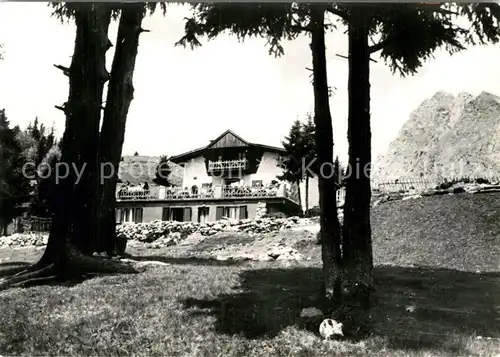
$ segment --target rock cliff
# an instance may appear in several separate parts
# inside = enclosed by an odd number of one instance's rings
[[[473,177],[491,178],[500,176],[500,98],[490,93],[484,92],[475,97],[467,93],[461,93],[457,96],[444,92],[437,92],[433,97],[424,101],[416,110],[411,113],[408,121],[404,124],[395,140],[391,142],[386,153],[377,158],[374,163],[373,178],[377,182],[406,178],[413,178],[424,177],[430,179]]]

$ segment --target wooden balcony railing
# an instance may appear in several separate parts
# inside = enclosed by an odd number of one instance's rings
[[[153,187],[148,190],[132,188],[134,189],[123,188],[117,191],[117,195],[116,196],[117,200],[182,200],[186,199],[209,198],[213,198],[214,194],[213,190],[199,190],[198,192],[194,192],[191,190],[179,188]]]
[[[269,188],[261,187],[255,188],[247,186],[222,186],[222,196],[225,198],[235,198],[242,197],[240,198],[267,197],[278,197],[278,187],[267,187]]]
[[[147,190],[145,190],[139,187],[134,187],[130,188],[122,187],[117,190],[116,197],[117,200],[158,200],[159,196],[160,188],[158,187],[152,187]]]
[[[161,199],[172,200],[199,199],[205,199],[214,198],[214,190],[200,190],[197,192],[193,192],[192,190],[182,189],[170,189],[166,188],[164,195],[161,195]]]
[[[122,188],[117,191],[116,197],[118,201],[133,200],[177,200],[216,199],[241,198],[266,198],[279,197],[288,198],[295,202],[288,187],[283,184],[279,185],[262,187],[238,186],[228,186],[218,185],[208,189],[203,189],[193,190],[169,187],[152,187],[148,190],[137,188]]]
[[[209,171],[220,171],[241,170],[246,169],[248,165],[248,161],[246,158],[242,158],[244,159],[230,160],[209,161]]]

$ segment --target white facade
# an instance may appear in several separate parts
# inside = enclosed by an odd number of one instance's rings
[[[251,186],[253,181],[262,181],[262,185],[269,185],[273,180],[277,180],[277,176],[283,174],[283,170],[279,164],[279,154],[272,152],[264,152],[259,164],[257,171],[253,174],[247,174],[241,175],[239,184],[247,186]],[[194,185],[200,187],[204,184],[212,183],[213,186],[223,185],[225,184],[224,179],[216,175],[212,176],[208,175],[205,163],[205,159],[202,155],[192,159],[183,164],[184,169],[183,182],[182,187],[186,188],[190,188]]]
[[[215,184],[212,179],[207,173],[205,162],[205,158],[203,156],[199,156],[192,159],[187,162],[183,165],[184,169],[183,182],[182,188],[190,188],[194,185],[201,187],[205,183],[211,183]]]
[[[308,208],[312,208],[319,205],[319,192],[318,181],[317,177],[309,178],[309,187],[308,204],[309,202]],[[301,203],[302,209],[305,210],[306,208],[306,188],[305,179],[300,183]]]

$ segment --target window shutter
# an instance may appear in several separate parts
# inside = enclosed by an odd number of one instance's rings
[[[168,207],[163,207],[162,214],[162,221],[169,221],[170,219],[170,208]]]
[[[122,214],[121,212],[122,210],[118,208],[115,211],[115,220],[117,224],[118,222],[118,224],[122,222]]]
[[[247,217],[247,206],[240,206],[239,214],[239,218],[242,219],[246,219]]]
[[[222,219],[224,211],[224,207],[222,206],[218,206],[216,209],[216,220],[218,220]]]
[[[141,208],[136,208],[134,213],[134,222],[137,223],[142,223],[143,217],[143,209]]]
[[[185,208],[184,209],[183,221],[185,222],[187,222],[191,221],[191,215],[192,211],[190,207],[187,207]]]

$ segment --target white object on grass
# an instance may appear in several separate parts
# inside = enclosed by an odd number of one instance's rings
[[[335,335],[337,335],[344,336],[342,330],[343,324],[334,320],[335,319],[326,319],[320,324],[319,331],[321,336],[326,340],[330,338]]]

